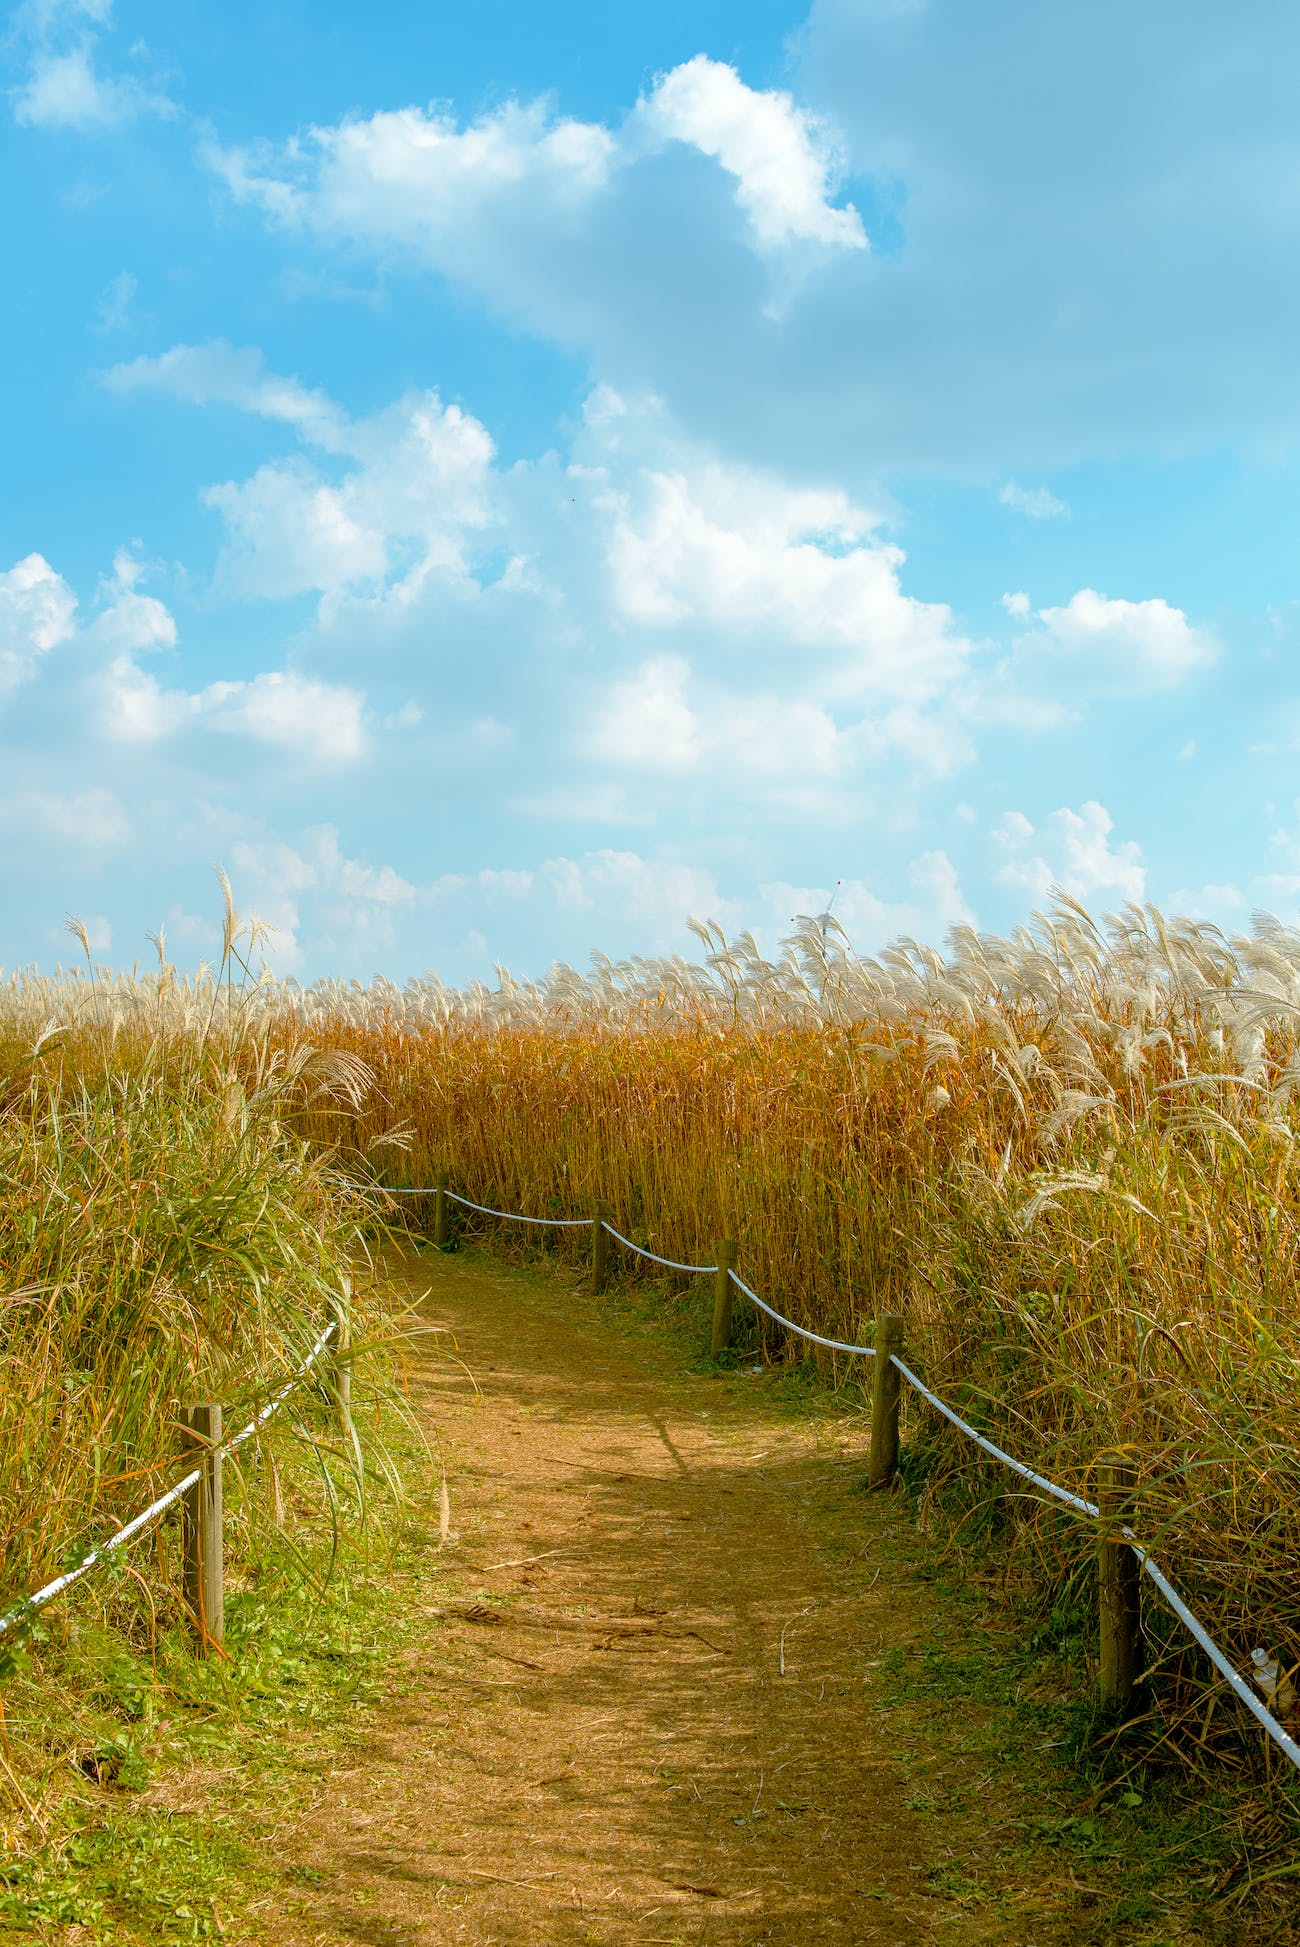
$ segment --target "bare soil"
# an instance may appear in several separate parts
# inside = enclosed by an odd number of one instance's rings
[[[887,1649],[925,1641],[931,1596],[877,1561],[903,1516],[896,1498],[863,1493],[866,1424],[859,1406],[831,1418],[777,1412],[760,1377],[683,1371],[681,1350],[561,1282],[458,1257],[419,1257],[393,1269],[452,1331],[464,1366],[431,1355],[418,1371],[415,1403],[439,1443],[450,1491],[450,1524],[431,1582],[427,1634],[375,1719],[368,1748],[319,1781],[313,1803],[275,1842],[304,1894],[298,1916],[267,1912],[264,1940],[285,1947],[424,1947],[424,1943],[783,1943],[1044,1942],[1070,1938],[1076,1888],[1027,1874],[1006,1807],[987,1791],[988,1749],[962,1720],[893,1700],[880,1668]]]

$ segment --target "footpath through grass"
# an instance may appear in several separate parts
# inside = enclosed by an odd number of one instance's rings
[[[1099,1740],[1087,1704],[1087,1591],[1067,1589],[1044,1620],[1042,1600],[1003,1584],[997,1540],[976,1508],[961,1535],[912,1472],[890,1496],[865,1495],[866,1402],[851,1382],[832,1389],[810,1368],[755,1371],[752,1358],[717,1367],[700,1354],[700,1316],[635,1287],[593,1300],[565,1273],[467,1251],[413,1255],[395,1274],[406,1290],[428,1285],[430,1316],[453,1327],[460,1357],[419,1354],[409,1395],[419,1426],[378,1405],[406,1492],[322,1582],[334,1539],[303,1479],[281,1479],[281,1516],[228,1602],[229,1661],[193,1663],[178,1634],[125,1642],[67,1605],[59,1657],[75,1659],[85,1690],[63,1754],[63,1792],[34,1795],[17,1772],[2,1778],[10,1845],[0,1885],[0,1926],[55,1947],[219,1940],[276,1947],[358,1939],[390,1947],[454,1940],[801,1942],[813,1939],[1177,1943],[1293,1942],[1291,1836],[1213,1772],[1197,1784],[1137,1740]],[[12,1711],[48,1707],[40,1641]]]

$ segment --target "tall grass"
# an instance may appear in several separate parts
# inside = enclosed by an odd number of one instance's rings
[[[54,1009],[33,1033],[13,986],[0,1013],[0,1609],[8,1609],[117,1529],[179,1474],[179,1408],[196,1399],[220,1399],[232,1432],[299,1363],[339,1304],[368,1207],[319,1136],[310,1141],[302,1123],[336,1103],[355,1113],[365,1075],[343,1054],[269,1045],[223,967],[203,983],[204,1008],[179,1016],[169,967],[150,980],[148,1006],[119,1012],[95,971],[56,982],[47,995]],[[97,1681],[78,1651],[110,1619],[126,1641],[152,1645],[180,1615],[175,1533],[165,1524],[40,1615],[26,1611],[0,1643],[0,1841],[13,1808],[43,1835],[41,1798],[67,1788],[66,1757]],[[295,1400],[231,1471],[227,1552],[236,1579],[254,1538],[283,1520],[286,1443],[305,1403]],[[353,1338],[369,1336],[379,1301],[362,1278],[353,1299]],[[238,927],[228,911],[229,951],[239,952]],[[342,1467],[358,1481],[356,1449]],[[265,1461],[266,1492],[252,1484]]]
[[[1123,1444],[1138,1458],[1143,1482],[1139,1527],[1240,1663],[1257,1643],[1300,1665],[1300,1600],[1292,1570],[1300,1537],[1300,1423],[1296,1277],[1300,936],[1265,918],[1245,937],[1134,907],[1100,925],[1065,899],[1006,941],[959,929],[944,954],[908,941],[874,960],[858,958],[829,916],[804,921],[774,960],[704,927],[701,961],[638,961],[452,993],[432,982],[255,986],[241,996],[209,978],[14,977],[0,992],[0,1020],[13,1043],[34,1039],[49,1018],[70,1022],[69,1057],[84,1065],[98,1041],[151,1034],[169,1049],[251,1019],[260,1048],[292,1066],[327,1051],[374,1074],[368,1095],[304,1107],[297,1127],[320,1144],[352,1147],[363,1178],[387,1142],[410,1146],[399,1173],[425,1183],[442,1166],[468,1194],[506,1208],[570,1215],[609,1199],[621,1229],[696,1261],[722,1233],[739,1236],[743,1275],[797,1319],[839,1337],[860,1335],[877,1311],[903,1309],[921,1371],[999,1441],[1072,1487],[1088,1489],[1100,1451]],[[1233,1764],[1264,1762],[1179,1636],[1154,1626],[1167,1678],[1159,1734],[1193,1755],[1215,1743]],[[1058,1595],[1086,1577],[1092,1534],[1026,1499],[999,1499],[1007,1544]],[[914,1414],[911,1444],[926,1448],[930,1481],[974,1480],[973,1522],[1013,1483],[975,1471],[970,1447]]]

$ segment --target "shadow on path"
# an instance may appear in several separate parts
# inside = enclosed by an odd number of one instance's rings
[[[453,1533],[432,1566],[428,1640],[354,1768],[334,1773],[297,1837],[301,1866],[320,1876],[317,1905],[283,1941],[421,1947],[423,1943],[732,1943],[1045,1941],[1056,1938],[1049,1910],[967,1911],[959,1888],[999,1846],[995,1819],[984,1821],[973,1761],[880,1694],[881,1658],[925,1633],[925,1593],[892,1587],[873,1565],[873,1545],[898,1518],[895,1505],[862,1494],[865,1425],[782,1418],[743,1377],[683,1374],[660,1344],[603,1321],[597,1301],[552,1282],[462,1259],[425,1256],[394,1265],[394,1280],[429,1292],[427,1313],[450,1326],[478,1391],[451,1361],[421,1366],[416,1399],[440,1438],[453,1501]],[[951,1823],[907,1809],[920,1789],[975,1806]]]

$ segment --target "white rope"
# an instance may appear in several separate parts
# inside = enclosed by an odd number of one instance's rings
[[[79,1580],[110,1553],[128,1542],[159,1517],[201,1479],[203,1470],[203,1465],[193,1469],[164,1494],[99,1546],[90,1550],[81,1563],[13,1606],[0,1617],[0,1636],[31,1609],[43,1606],[64,1590]],[[238,1434],[211,1449],[212,1456],[232,1452],[247,1440],[268,1420],[285,1398],[308,1372],[337,1328],[336,1320],[327,1326],[306,1360],[290,1379]]]
[[[1259,1699],[1251,1687],[1221,1651],[1129,1527],[1121,1529],[1123,1539],[1133,1548],[1143,1570],[1237,1696],[1296,1768],[1300,1770],[1300,1747]],[[1072,1493],[1019,1462],[977,1432],[925,1386],[896,1355],[891,1355],[892,1362],[911,1385],[947,1420],[994,1457],[1062,1503],[1094,1518],[1099,1518],[1099,1506]]]
[[[1122,1533],[1134,1548],[1144,1570],[1186,1628],[1239,1698],[1296,1768],[1300,1770],[1300,1747],[1258,1698],[1249,1685],[1214,1642],[1143,1547],[1132,1539],[1132,1530],[1125,1528]]]
[[[982,1448],[1015,1472],[1064,1504],[1093,1517],[1099,1514],[1098,1506],[1078,1496],[1018,1461],[980,1434],[926,1387],[896,1355],[891,1355],[892,1363],[917,1391],[945,1418]]]
[[[594,1220],[590,1218],[576,1219],[553,1219],[503,1211],[480,1205],[448,1189],[444,1192],[454,1202],[479,1213],[513,1222],[551,1227],[589,1227]],[[429,1192],[411,1192],[425,1195]]]
[[[605,1221],[603,1225],[604,1229],[620,1243],[641,1257],[667,1268],[683,1272],[703,1275],[715,1273],[720,1268],[716,1265],[696,1265],[668,1259],[657,1254],[637,1244],[616,1230],[614,1226]]]
[[[756,1294],[739,1276],[733,1269],[729,1269],[729,1275],[732,1281],[751,1301],[757,1308],[775,1321],[804,1339],[832,1350],[858,1355],[875,1357],[875,1348],[848,1344],[823,1337],[795,1323],[777,1312]]]

